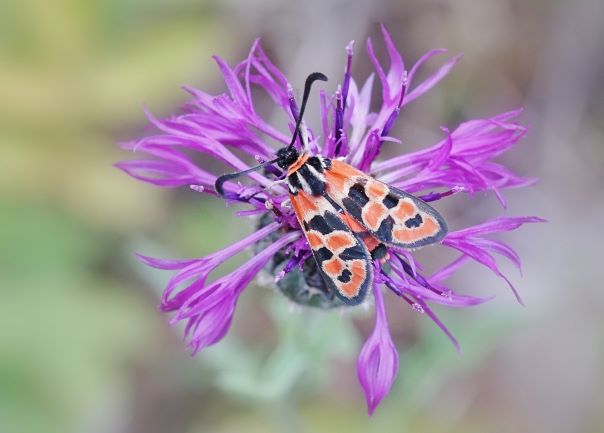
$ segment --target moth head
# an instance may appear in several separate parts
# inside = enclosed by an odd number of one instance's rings
[[[276,163],[280,168],[285,169],[292,165],[299,157],[299,153],[294,146],[288,146],[277,151],[277,159]]]

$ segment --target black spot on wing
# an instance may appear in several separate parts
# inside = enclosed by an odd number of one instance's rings
[[[342,204],[347,212],[354,218],[358,221],[362,221],[362,207],[356,202],[352,199],[348,197],[346,197],[342,200]]]
[[[382,201],[382,202],[386,208],[391,209],[393,208],[398,204],[399,200],[397,197],[391,194],[387,194]]]
[[[314,252],[316,260],[318,263],[322,263],[323,261],[331,259],[333,257],[333,253],[327,248],[325,247],[321,247],[321,248],[315,251]]]
[[[388,243],[392,241],[392,232],[394,224],[394,219],[390,216],[389,216],[383,220],[380,226],[375,234],[376,238],[384,242]]]
[[[350,270],[346,269],[344,269],[337,279],[341,282],[344,283],[348,283],[351,279],[352,274]]]
[[[349,190],[348,197],[358,204],[361,208],[370,201],[365,192],[364,186],[360,183],[355,183]]]
[[[419,213],[415,215],[415,217],[407,219],[405,222],[405,226],[408,228],[416,228],[420,226],[423,222],[423,220],[420,214]]]
[[[326,211],[324,217],[327,224],[331,227],[332,231],[339,230],[347,232],[350,232],[350,230],[346,224],[342,220],[339,216],[329,211]]]
[[[315,230],[324,235],[340,230],[341,231],[349,232],[350,230],[346,224],[341,220],[341,218],[332,212],[327,211],[322,215],[316,215],[309,221],[304,226],[306,230]]]
[[[320,159],[318,157],[314,156],[307,159],[306,164],[308,164],[314,168],[317,172],[322,173],[323,173],[323,166]]]
[[[310,229],[315,230],[324,235],[332,232],[332,228],[328,224],[324,217],[320,215],[315,215],[308,223],[307,225]]]
[[[349,260],[362,259],[366,259],[365,250],[359,245],[355,245],[357,246],[350,247],[341,252],[339,256],[342,260],[348,261]]]

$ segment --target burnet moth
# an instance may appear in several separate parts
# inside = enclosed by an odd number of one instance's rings
[[[436,210],[420,199],[384,183],[342,161],[309,154],[306,149],[300,153],[295,147],[295,142],[300,133],[300,127],[313,82],[318,80],[327,81],[327,76],[316,71],[308,76],[305,83],[302,103],[291,142],[288,146],[277,151],[275,158],[245,171],[223,175],[216,179],[215,188],[217,193],[226,198],[224,183],[237,177],[273,164],[285,171],[291,204],[301,228],[305,235],[319,270],[327,286],[336,296],[349,305],[356,305],[362,302],[373,281],[373,260],[386,259],[387,247],[413,249],[425,246],[442,240],[447,232],[447,225],[443,218]]]

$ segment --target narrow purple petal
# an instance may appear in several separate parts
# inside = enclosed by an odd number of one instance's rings
[[[182,269],[196,262],[200,259],[195,258],[191,259],[163,259],[150,257],[139,253],[136,253],[137,258],[143,263],[148,266],[158,269],[167,270],[177,270]]]
[[[488,268],[499,277],[506,281],[519,303],[523,305],[523,302],[518,292],[510,281],[500,270],[493,256],[485,249],[473,243],[471,239],[455,238],[445,238],[442,243],[463,253],[475,260],[477,262]]]
[[[334,131],[334,135],[336,140],[336,144],[335,157],[340,156],[340,145],[339,143],[342,132],[344,116],[344,104],[343,97],[341,89],[337,88],[335,97],[336,101],[336,109]]]
[[[452,343],[457,351],[461,353],[461,349],[459,343],[450,330],[446,326],[423,300],[416,298],[415,301],[421,306],[424,313],[428,315],[437,326],[442,330]]]
[[[396,106],[386,121],[383,127],[380,135],[383,137],[387,136],[399,115],[401,109],[403,105],[406,94],[407,86],[407,78],[406,71],[403,71],[403,76],[400,85],[400,94],[398,102]]]
[[[358,164],[358,168],[363,171],[368,171],[371,165],[371,163],[379,153],[381,149],[382,140],[377,130],[372,130],[369,135],[364,149],[363,156],[359,165]]]
[[[391,89],[396,89],[400,84],[405,72],[404,63],[402,58],[385,26],[382,23],[381,30],[390,60],[390,67],[387,76],[388,84]]]
[[[230,246],[205,257],[186,261],[187,265],[176,269],[181,269],[169,281],[162,298],[162,309],[169,311],[180,308],[180,304],[176,303],[171,298],[172,293],[183,283],[194,278],[195,280],[203,285],[211,273],[219,266],[227,260],[253,245],[267,236],[279,229],[279,223],[272,223],[243,239]],[[144,257],[144,262],[153,266],[160,264],[167,264],[158,260],[157,258],[155,262],[149,262],[148,258]],[[196,290],[196,286],[189,289],[191,291]],[[185,290],[180,293],[188,291]]]
[[[369,416],[373,413],[381,401],[389,392],[396,378],[398,371],[398,354],[389,332],[383,295],[378,287],[374,287],[375,310],[376,314],[375,327],[372,333],[364,344],[357,362],[357,374],[365,394]]]
[[[345,73],[342,88],[342,96],[346,107],[346,103],[348,95],[351,77],[351,72],[352,60],[353,56],[354,40],[346,46],[347,57],[347,61],[345,69]]]
[[[255,113],[253,105],[252,95],[251,90],[251,84],[250,80],[251,72],[251,68],[253,64],[254,54],[259,44],[259,38],[256,38],[250,49],[247,60],[245,63],[245,67],[244,78],[246,94],[248,103],[251,111]]]
[[[180,166],[165,161],[143,160],[132,160],[128,161],[122,161],[115,164],[115,166],[134,178],[141,181],[162,187],[170,188],[187,185],[194,183],[199,183],[199,179],[186,172]]]
[[[534,216],[527,216],[525,217],[500,217],[492,219],[484,223],[460,230],[449,233],[448,237],[460,238],[470,236],[474,236],[506,231],[511,231],[516,229],[526,223],[535,223],[546,222],[546,220],[542,218]]]
[[[412,90],[409,93],[405,101],[404,105],[408,104],[419,97],[426,93],[442,80],[459,61],[462,57],[461,54],[454,57],[441,66],[437,71]],[[416,64],[409,74],[409,83],[414,76],[415,70],[418,65]]]
[[[368,38],[367,41],[366,46],[368,54],[382,85],[382,95],[383,101],[387,104],[391,103],[390,88],[386,74],[375,53],[371,39],[372,38]]]
[[[392,271],[389,275],[382,274],[386,284],[396,295],[403,297],[420,298],[428,301],[456,308],[462,308],[479,305],[492,299],[492,297],[478,297],[459,295],[454,293],[449,289],[445,287],[433,284],[432,279],[428,281],[418,273],[414,275],[399,267],[396,260],[390,260]]]
[[[212,56],[218,65],[231,96],[241,109],[243,109],[243,113],[250,115],[253,111],[250,106],[250,100],[248,100],[248,96],[233,70],[228,65],[223,59],[218,56]]]
[[[364,144],[363,137],[368,127],[371,123],[369,117],[373,83],[375,75],[371,74],[366,81],[359,92],[354,81],[351,84],[350,104],[354,104],[354,110],[351,116],[350,122],[353,131],[349,134],[350,152],[349,159],[353,165],[357,165],[364,150],[361,146]]]
[[[266,264],[277,251],[299,238],[300,234],[296,232],[291,232],[267,247],[244,264],[234,271],[208,285],[204,281],[198,280],[193,283],[189,292],[182,292],[170,301],[173,302],[178,299],[180,305],[173,305],[171,309],[177,309],[176,315],[170,321],[171,325],[182,320],[188,320],[185,335],[188,340],[188,344],[195,353],[207,346],[214,344],[223,338],[230,326],[237,301],[243,290]]]
[[[440,48],[441,49],[433,49],[422,55],[418,61],[414,64],[409,73],[409,81],[412,81],[420,67],[434,56],[448,52],[446,51],[448,50]]]
[[[470,260],[470,257],[464,254],[463,254],[447,265],[442,268],[431,276],[429,280],[432,284],[442,281],[451,277],[456,271]]]

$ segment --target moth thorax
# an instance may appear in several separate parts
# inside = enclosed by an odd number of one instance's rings
[[[326,179],[324,173],[325,165],[320,157],[314,156],[308,158],[305,162],[288,176],[288,182],[290,187],[290,191],[295,195],[300,189],[312,196],[316,196],[323,195],[326,190]]]

